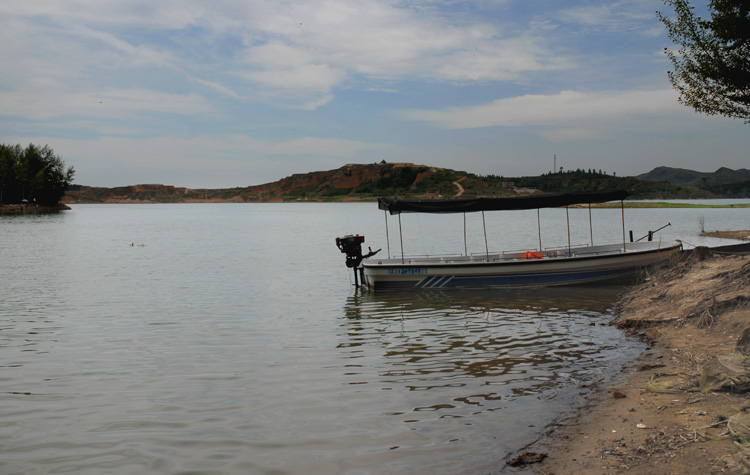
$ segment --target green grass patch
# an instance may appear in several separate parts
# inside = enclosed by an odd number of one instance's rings
[[[623,203],[625,208],[750,208],[750,204],[706,204],[684,203],[652,202],[641,202],[632,201]],[[603,203],[601,204],[593,204],[592,207],[601,208],[619,208],[622,206],[618,203]]]

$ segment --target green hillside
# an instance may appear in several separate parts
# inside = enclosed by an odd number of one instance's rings
[[[744,169],[733,170],[725,167],[722,167],[713,172],[708,173],[679,168],[663,167],[658,167],[647,173],[639,175],[635,177],[641,180],[656,181],[663,181],[678,185],[702,186],[710,183],[721,184],[737,183],[750,181],[750,170]]]
[[[192,189],[162,185],[136,185],[112,188],[102,188],[73,185],[64,198],[65,203],[179,202],[256,202],[279,201],[339,201],[372,200],[380,196],[425,199],[517,196],[522,193],[588,191],[626,189],[635,200],[730,198],[750,197],[750,181],[720,182],[722,176],[731,177],[741,176],[746,170],[737,171],[721,169],[712,174],[713,178],[704,180],[700,173],[683,170],[672,174],[670,179],[700,179],[697,185],[674,184],[664,180],[645,180],[638,177],[618,177],[601,171],[579,170],[524,177],[485,176],[456,170],[403,163],[381,163],[372,164],[350,164],[334,170],[295,174],[278,181],[261,185],[223,189]],[[651,172],[651,176],[665,176],[663,166]]]
[[[707,190],[698,188],[693,186],[677,185],[662,181],[644,180],[633,177],[618,177],[599,172],[577,170],[560,173],[552,173],[536,177],[523,177],[514,179],[517,187],[531,188],[546,192],[559,192],[596,191],[616,189],[625,189],[631,194],[630,199],[648,200],[659,199],[695,199],[716,198],[715,194]]]

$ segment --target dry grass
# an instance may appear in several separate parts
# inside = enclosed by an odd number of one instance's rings
[[[711,327],[719,314],[737,308],[747,307],[750,303],[750,262],[746,257],[738,256],[718,258],[713,256],[704,248],[698,248],[681,262],[650,276],[646,282],[633,290],[617,304],[615,324],[622,328],[642,328],[669,323],[680,325],[693,320],[699,328]]]

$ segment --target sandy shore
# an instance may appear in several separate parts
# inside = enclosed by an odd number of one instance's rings
[[[727,473],[750,474],[750,450],[735,443],[728,430],[727,419],[750,406],[750,392],[733,392],[728,390],[700,391],[699,380],[703,368],[716,357],[735,353],[739,337],[750,324],[750,257],[746,255],[721,256],[695,252],[687,260],[658,275],[629,293],[618,303],[614,324],[636,334],[650,343],[650,347],[633,366],[593,393],[576,414],[550,427],[546,437],[518,454],[511,454],[506,461],[520,464],[500,467],[497,473],[570,474],[694,474]]]

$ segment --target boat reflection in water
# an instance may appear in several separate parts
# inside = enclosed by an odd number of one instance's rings
[[[357,292],[345,304],[339,347],[350,359],[346,376],[348,383],[369,385],[393,393],[384,412],[412,430],[428,434],[433,443],[454,439],[468,443],[496,444],[499,456],[517,448],[518,441],[530,442],[548,424],[571,407],[583,388],[612,374],[642,351],[643,344],[629,339],[609,324],[612,317],[611,308],[624,287],[611,286],[594,288],[560,288],[508,291],[469,291],[389,293]]]

